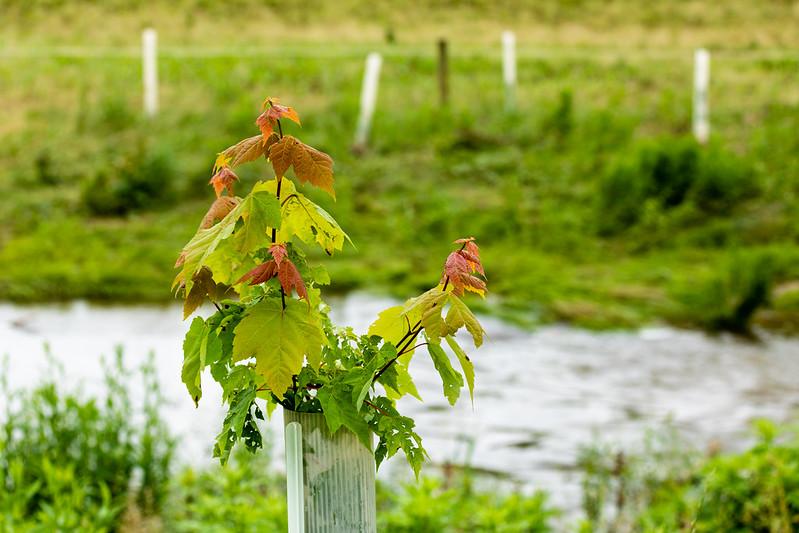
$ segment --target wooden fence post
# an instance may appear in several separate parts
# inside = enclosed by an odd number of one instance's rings
[[[439,99],[441,107],[446,107],[449,102],[449,78],[448,51],[448,42],[444,39],[438,39],[438,77]]]

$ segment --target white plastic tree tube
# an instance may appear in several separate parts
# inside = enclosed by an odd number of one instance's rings
[[[302,440],[302,426],[297,422],[292,422],[285,425],[285,442],[287,485],[288,521],[288,533],[304,533],[304,486]]]
[[[293,440],[298,431],[289,429],[297,424],[301,426],[303,492],[304,500],[304,531],[308,533],[336,533],[343,532],[376,533],[375,462],[373,452],[367,449],[352,432],[342,427],[334,435],[330,435],[324,415],[316,413],[302,413],[285,410],[287,461],[289,457],[288,445],[297,446],[288,440],[290,432]],[[292,506],[290,498],[289,514],[291,519]],[[291,466],[287,462],[287,472]],[[296,468],[291,472],[296,476]]]

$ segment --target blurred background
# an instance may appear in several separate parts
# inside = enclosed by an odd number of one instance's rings
[[[385,531],[791,531],[799,527],[799,442],[792,431],[799,399],[799,54],[799,3],[791,0],[687,0],[311,1],[203,0],[151,1],[3,0],[0,13],[0,356],[5,356],[0,403],[0,530],[248,531],[285,529],[281,415],[264,427],[273,445],[270,453],[240,459],[223,471],[210,463],[210,446],[224,413],[211,392],[197,411],[180,383],[180,343],[187,327],[170,291],[174,260],[214,198],[208,181],[216,153],[257,131],[254,121],[266,95],[296,108],[304,125],[293,132],[335,159],[337,200],[305,190],[337,219],[356,245],[324,261],[334,282],[326,293],[337,322],[363,332],[379,310],[436,282],[451,240],[475,235],[488,273],[490,296],[477,304],[489,334],[485,349],[475,354],[477,391],[474,409],[463,401],[450,411],[439,400],[403,406],[414,416],[433,460],[420,484],[410,483],[402,463],[381,468],[381,525]],[[369,53],[380,56],[373,116],[364,118],[363,82]],[[266,164],[241,166],[242,191],[272,173]],[[422,395],[441,396],[433,369],[418,360]]]

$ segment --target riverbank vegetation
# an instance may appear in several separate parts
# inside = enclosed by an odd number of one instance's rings
[[[0,418],[0,527],[5,531],[44,531],[61,530],[142,532],[179,531],[282,531],[286,529],[285,481],[270,458],[268,433],[264,435],[265,450],[253,456],[238,448],[225,468],[218,465],[194,467],[179,463],[181,444],[172,434],[164,414],[164,402],[150,364],[139,373],[125,370],[120,357],[106,367],[106,386],[95,397],[65,389],[58,371],[33,390],[16,390],[3,383],[1,402],[7,407]],[[760,421],[755,444],[740,453],[729,453],[717,445],[708,453],[696,452],[672,430],[655,431],[640,450],[623,450],[600,442],[583,449],[575,471],[582,481],[582,509],[559,510],[550,503],[546,487],[520,492],[481,478],[466,465],[446,469],[424,468],[422,479],[415,483],[385,482],[378,485],[378,512],[381,532],[504,531],[516,532],[595,531],[655,532],[660,531],[794,531],[799,525],[799,440],[791,430]]]
[[[476,40],[465,38],[480,5],[450,10],[454,22],[444,27],[434,3],[418,6],[426,22],[417,28],[400,24],[399,10],[373,6],[373,17],[359,15],[366,3],[352,1],[346,16],[320,11],[331,23],[325,30],[291,11],[274,14],[276,20],[306,28],[303,39],[276,45],[256,34],[247,16],[221,20],[214,30],[230,37],[210,42],[203,38],[216,8],[199,4],[183,19],[163,4],[157,17],[141,6],[106,14],[108,23],[78,32],[84,21],[68,6],[42,8],[36,3],[9,3],[8,12],[16,22],[0,32],[7,51],[0,56],[1,99],[7,112],[0,131],[0,299],[44,301],[80,298],[117,302],[167,301],[175,249],[192,235],[206,206],[195,194],[209,178],[213,152],[252,131],[251,117],[267,92],[306,109],[303,136],[336,159],[337,203],[308,190],[307,194],[335,214],[358,248],[331,260],[330,269],[340,291],[376,285],[398,295],[422,288],[439,267],[428,260],[445,252],[440,245],[466,232],[489,243],[483,252],[496,296],[485,308],[522,323],[566,321],[589,327],[635,327],[658,319],[693,327],[746,331],[754,324],[788,332],[799,328],[799,93],[795,90],[797,59],[781,51],[795,45],[794,13],[779,2],[732,2],[723,18],[702,2],[670,19],[662,8],[638,1],[632,10],[602,9],[586,0],[570,8],[554,2],[521,11],[517,20],[520,49],[517,110],[504,112],[498,45],[498,28],[511,23],[511,2],[501,3]],[[711,143],[700,147],[690,139],[691,46],[711,46]],[[365,154],[351,153],[365,53],[375,48],[385,54],[371,146]],[[160,31],[161,112],[151,121],[141,117],[139,29],[153,23]],[[437,103],[433,30],[450,37],[451,99],[445,108]],[[626,49],[611,48],[600,30],[603,23],[640,45]],[[769,29],[745,43],[734,29],[750,25]],[[572,28],[545,46],[548,25]],[[263,177],[244,169],[244,188]],[[253,3],[240,2],[241,13],[261,13]],[[104,9],[94,5],[84,14],[88,21]],[[364,31],[345,32],[350,24]]]

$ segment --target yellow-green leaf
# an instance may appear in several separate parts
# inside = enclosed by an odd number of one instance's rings
[[[279,297],[264,300],[250,308],[234,331],[233,354],[234,362],[255,356],[255,368],[257,373],[263,376],[267,385],[277,397],[281,398],[292,383],[292,376],[296,375],[302,368],[304,357],[308,357],[309,361],[319,361],[321,349],[325,339],[318,314],[299,300],[287,299],[284,310]]]
[[[474,389],[474,381],[475,377],[474,366],[467,354],[457,343],[453,337],[448,335],[444,338],[455,354],[461,365],[469,391],[472,404],[474,403],[474,397],[473,393]]]
[[[452,294],[449,299],[450,303],[450,308],[445,318],[445,322],[449,333],[454,333],[464,325],[472,337],[475,347],[479,347],[483,343],[484,330],[472,312],[460,298]]]

